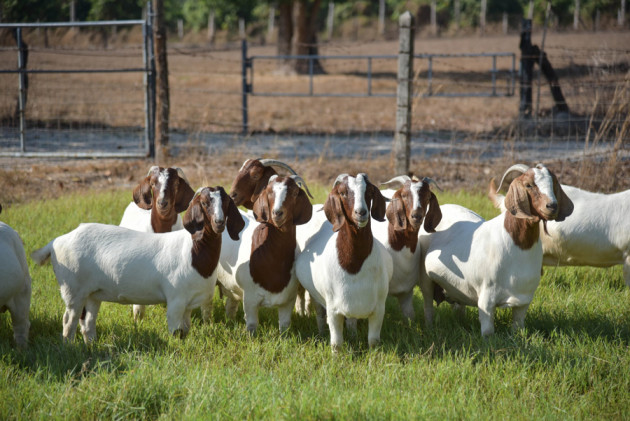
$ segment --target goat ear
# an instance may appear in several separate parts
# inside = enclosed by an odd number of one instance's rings
[[[336,232],[342,227],[345,222],[345,217],[342,206],[340,200],[337,196],[337,192],[331,192],[328,197],[324,205],[324,210],[326,217],[333,225],[333,231]]]
[[[266,222],[269,220],[270,212],[270,207],[267,196],[264,192],[259,195],[257,200],[255,202],[253,208],[254,216],[257,222]]]
[[[186,180],[180,177],[178,190],[176,199],[175,204],[175,211],[178,213],[185,211],[188,207],[195,193]]]
[[[504,201],[507,211],[518,218],[525,219],[535,219],[531,212],[531,209],[529,203],[529,198],[526,189],[518,178],[511,183]]]
[[[193,240],[197,241],[201,239],[203,235],[204,225],[204,213],[201,207],[199,200],[193,200],[187,210],[183,218],[183,223],[184,227],[192,236]]]
[[[554,193],[558,202],[559,206],[559,210],[558,215],[555,220],[558,221],[564,221],[566,217],[570,216],[574,209],[573,203],[563,190],[555,175],[552,174],[553,179]]]
[[[262,171],[258,168],[255,168],[255,173],[252,174],[252,179],[256,180],[256,185],[250,199],[251,203],[255,203],[257,199],[262,193],[268,184],[268,179],[277,173],[270,167],[265,167],[264,171]]]
[[[231,197],[221,188],[221,193],[222,201],[227,201],[228,205],[227,216],[227,227],[228,233],[231,239],[235,241],[239,241],[239,235],[245,226],[245,222],[240,212]]]
[[[398,231],[405,230],[407,226],[407,219],[404,205],[403,201],[398,192],[397,191],[389,204],[386,209],[386,217],[390,224]]]
[[[425,217],[424,224],[424,229],[427,233],[431,233],[435,232],[435,229],[441,221],[442,215],[440,207],[437,198],[433,192],[431,192],[431,196],[429,202],[429,209]]]
[[[147,176],[137,185],[133,191],[133,199],[136,205],[141,208],[149,211],[152,207],[152,190],[150,184],[150,176]]]
[[[296,199],[293,220],[294,225],[301,225],[307,223],[311,219],[312,215],[312,205],[305,192],[301,188]]]
[[[376,220],[382,222],[385,220],[386,207],[386,203],[385,199],[378,188],[372,184],[373,183],[368,182],[368,187],[372,199],[371,216]]]

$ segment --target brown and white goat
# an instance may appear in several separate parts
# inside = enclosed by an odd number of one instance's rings
[[[432,303],[434,282],[444,289],[449,301],[460,304],[478,307],[482,336],[494,334],[494,315],[496,307],[511,307],[514,328],[523,328],[525,315],[540,281],[543,252],[539,236],[540,223],[552,220],[562,221],[573,212],[573,203],[564,193],[555,175],[542,165],[529,169],[513,181],[505,198],[506,211],[487,222],[470,210],[454,205],[441,207],[443,217],[434,234],[423,236],[421,243],[426,253],[421,280],[421,288],[425,302]],[[424,305],[427,326],[432,323],[433,307]],[[491,181],[491,192],[497,190]]]
[[[186,210],[194,195],[193,191],[183,172],[180,168],[167,168],[152,166],[149,170],[147,176],[133,189],[133,200],[126,209],[119,226],[142,232],[164,233],[183,229],[182,217],[178,214]],[[133,305],[134,320],[138,321],[143,319],[145,312],[145,305]]]
[[[430,188],[431,184],[437,186],[435,181],[427,177],[421,180],[412,179],[407,176],[398,176],[382,184],[394,186],[400,186],[394,193],[387,207],[386,213],[387,221],[379,222],[375,220],[372,229],[374,237],[383,244],[393,259],[393,273],[389,286],[389,295],[397,298],[404,316],[409,320],[415,320],[415,312],[413,306],[413,291],[415,286],[419,284],[421,249],[419,234],[424,221],[424,232],[430,233],[434,232],[442,217],[439,204],[437,198]]]
[[[233,202],[221,187],[206,187],[199,190],[191,202],[183,219],[185,229],[161,234],[132,231],[116,226],[92,223],[82,224],[74,230],[51,241],[45,246],[30,255],[36,263],[42,264],[50,257],[66,308],[63,320],[63,338],[72,342],[78,322],[86,342],[94,341],[96,318],[102,301],[114,302],[124,304],[167,304],[167,320],[169,333],[185,336],[191,325],[190,316],[193,309],[212,302],[217,275],[217,268],[222,242],[222,232],[227,231],[231,238],[236,239],[244,224],[239,212]]]
[[[280,331],[289,328],[292,310],[295,304],[298,285],[295,274],[294,265],[297,248],[296,235],[296,226],[307,223],[312,217],[312,206],[306,194],[298,185],[301,181],[298,176],[285,177],[271,176],[267,186],[258,196],[253,207],[255,221],[248,220],[240,242],[224,242],[225,248],[221,256],[218,280],[223,287],[223,292],[227,296],[226,311],[228,317],[233,318],[239,301],[243,302],[247,330],[254,334],[258,325],[258,308],[263,307],[277,307]]]
[[[374,240],[371,228],[371,217],[379,221],[385,221],[385,200],[379,189],[369,181],[366,174],[360,173],[355,177],[345,174],[338,176],[324,206],[324,211],[328,220],[314,236],[307,242],[305,250],[299,255],[296,264],[296,273],[300,282],[316,302],[319,330],[323,332],[326,317],[330,330],[332,350],[337,352],[343,343],[343,329],[344,317],[350,319],[367,318],[369,323],[368,342],[371,347],[379,342],[389,284],[393,271],[391,256],[380,242]]]

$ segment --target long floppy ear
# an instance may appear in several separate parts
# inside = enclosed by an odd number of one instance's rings
[[[264,191],[258,197],[254,204],[253,208],[254,216],[257,222],[268,222],[270,215],[271,215],[269,202],[267,195]]]
[[[312,215],[313,208],[306,194],[301,188],[296,198],[293,219],[294,225],[301,225],[307,223],[311,219]]]
[[[386,202],[384,197],[378,188],[370,182],[368,182],[368,189],[372,198],[371,216],[376,220],[381,222],[385,220],[386,206]]]
[[[231,239],[238,242],[240,232],[244,229],[245,223],[241,214],[231,197],[228,195],[222,187],[219,187],[221,194],[221,200],[228,203],[227,218],[227,227],[228,233]]]
[[[507,211],[518,218],[525,219],[534,219],[538,218],[532,215],[527,192],[520,179],[517,178],[511,183],[504,201]]]
[[[152,190],[150,184],[150,180],[151,176],[149,175],[144,178],[133,190],[133,199],[136,205],[141,208],[149,211],[152,207]]]
[[[197,241],[202,239],[203,235],[204,225],[205,218],[203,209],[201,208],[200,201],[195,197],[189,206],[183,218],[183,223],[184,227],[192,236],[193,240]]]
[[[429,209],[425,217],[424,224],[424,229],[427,233],[431,233],[435,232],[435,229],[441,221],[442,215],[440,207],[437,198],[433,192],[431,192],[431,196],[429,202]]]
[[[346,221],[342,206],[340,200],[337,195],[337,193],[333,191],[329,195],[324,205],[324,210],[326,217],[333,225],[333,231],[336,232],[341,228]]]
[[[389,222],[394,228],[397,231],[405,230],[407,226],[407,218],[405,209],[404,202],[400,196],[400,193],[397,191],[394,195],[391,201],[386,209],[386,217]]]
[[[277,175],[274,169],[270,167],[266,167],[258,179],[250,200],[253,203],[255,203],[259,195],[261,195],[263,191],[266,187],[271,176]]]
[[[558,215],[555,220],[558,221],[564,221],[566,217],[570,216],[574,209],[574,205],[570,198],[566,194],[563,190],[555,175],[552,172],[554,191],[555,195],[559,205],[559,210]]]
[[[186,210],[195,193],[188,183],[184,178],[180,177],[178,190],[176,199],[175,204],[175,210],[178,214]]]

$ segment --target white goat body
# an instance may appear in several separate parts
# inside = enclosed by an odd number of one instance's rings
[[[14,339],[18,347],[26,347],[28,343],[28,338],[30,326],[29,316],[31,297],[31,280],[23,244],[19,234],[7,224],[0,221],[0,312],[8,310],[11,316],[14,334]]]
[[[33,260],[42,265],[49,256],[67,309],[64,316],[63,336],[68,342],[74,338],[77,322],[81,322],[81,330],[86,343],[96,338],[95,321],[102,301],[114,302],[124,304],[167,304],[167,319],[169,332],[185,335],[190,327],[190,314],[193,309],[212,300],[217,275],[216,270],[221,244],[221,236],[227,216],[228,232],[237,237],[242,225],[239,221],[240,216],[232,201],[220,187],[213,191],[205,187],[192,202],[184,220],[185,230],[159,234],[139,232],[120,227],[95,223],[81,224],[74,230],[51,241],[44,247],[32,253]],[[78,318],[85,308],[85,317]],[[201,199],[205,203],[202,210]]]
[[[330,222],[325,222],[317,233],[307,242],[305,250],[299,255],[296,264],[296,273],[300,282],[310,295],[318,303],[318,325],[322,333],[324,322],[323,318],[325,312],[330,330],[332,350],[337,351],[343,342],[343,317],[351,319],[367,318],[369,322],[368,342],[371,347],[379,342],[389,284],[393,270],[391,257],[383,245],[373,239],[370,221],[370,206],[373,219],[383,221],[385,214],[385,200],[377,188],[370,183],[365,174],[358,174],[356,178],[343,174],[338,177],[324,206],[326,217]]]
[[[432,324],[433,314],[432,302],[434,282],[443,288],[452,302],[478,307],[482,335],[488,335],[494,333],[494,312],[496,307],[512,307],[514,328],[523,328],[525,315],[541,277],[542,245],[538,238],[538,220],[562,220],[572,212],[571,201],[562,192],[555,176],[542,166],[527,172],[521,176],[508,193],[510,205],[509,210],[486,222],[473,212],[460,207],[442,207],[442,221],[437,228],[437,232],[423,239],[426,249],[421,286],[425,303],[425,316],[427,325]]]

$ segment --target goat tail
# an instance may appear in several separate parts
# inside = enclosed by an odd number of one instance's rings
[[[34,251],[30,255],[33,261],[40,265],[44,265],[49,259],[51,255],[53,248],[53,241],[49,242],[46,246]]]
[[[504,204],[505,196],[501,195],[497,191],[496,183],[493,177],[490,182],[488,192],[488,196],[492,203],[493,203],[494,207],[501,210],[501,212],[505,212],[506,208]]]

